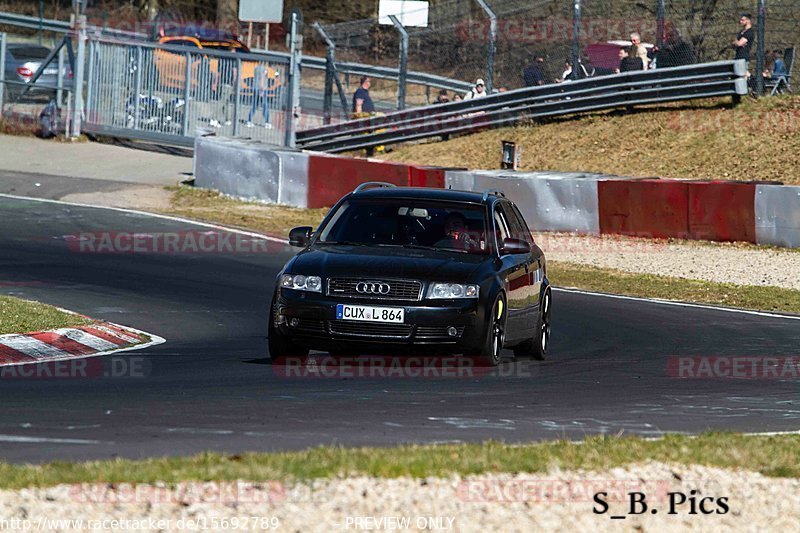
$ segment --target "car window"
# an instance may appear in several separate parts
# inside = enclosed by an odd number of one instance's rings
[[[513,238],[525,240],[531,243],[531,235],[527,225],[518,210],[513,204],[504,202],[501,207],[502,210],[509,224],[510,231]]]
[[[494,213],[494,217],[496,229],[497,242],[498,248],[502,244],[503,240],[510,236],[510,230],[507,222],[502,212],[499,208],[499,206],[497,206]]]
[[[166,44],[185,47],[194,48],[196,49],[200,47],[193,41],[184,39],[180,39],[178,40],[172,40],[167,42]]]
[[[47,48],[35,46],[25,46],[23,47],[19,47],[9,48],[8,51],[15,59],[22,60],[45,60],[51,51]]]
[[[320,231],[316,244],[349,244],[369,246],[389,246],[422,247],[455,252],[483,254],[487,253],[484,211],[482,206],[420,199],[362,199],[344,201]]]

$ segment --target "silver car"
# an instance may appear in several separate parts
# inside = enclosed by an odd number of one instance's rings
[[[8,43],[5,61],[5,80],[21,83],[6,83],[6,92],[13,101],[25,88],[24,84],[30,84],[37,71],[49,54],[51,50],[45,47],[24,43]],[[34,85],[29,89],[27,94],[53,94],[58,84],[58,68],[57,59],[54,59],[46,68]],[[71,77],[71,69],[65,64],[63,74],[64,86]]]

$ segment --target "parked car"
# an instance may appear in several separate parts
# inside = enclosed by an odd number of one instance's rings
[[[543,359],[548,349],[550,336],[551,292],[544,253],[534,241],[520,210],[500,192],[481,193],[427,188],[398,187],[366,183],[339,200],[315,232],[310,226],[292,229],[288,243],[304,249],[287,263],[277,277],[268,326],[269,351],[272,358],[307,355],[310,349],[326,350],[335,355],[399,349],[464,354],[497,365],[503,348],[513,348],[515,355]]]
[[[185,48],[187,52],[194,52],[191,56],[191,81],[193,89],[209,89],[215,93],[222,84],[233,85],[236,74],[234,63],[214,56],[208,56],[198,52],[205,50],[212,50],[239,53],[249,53],[247,46],[230,33],[206,30],[202,33],[165,35],[158,38],[158,43]],[[161,88],[175,91],[185,88],[186,66],[186,54],[159,49],[154,52],[154,61]],[[252,94],[257,61],[242,61],[241,88],[245,95]],[[272,84],[279,84],[279,73],[273,67],[267,67],[267,76]]]
[[[5,67],[5,79],[19,83],[6,83],[6,93],[12,101],[25,89],[25,84],[30,84],[37,71],[51,52],[50,48],[24,43],[8,43],[6,50]],[[56,59],[46,67],[43,73],[29,90],[27,94],[54,94],[58,83],[58,67]],[[63,74],[64,81],[72,78],[71,70],[65,64]]]

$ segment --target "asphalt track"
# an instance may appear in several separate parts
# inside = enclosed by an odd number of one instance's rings
[[[599,433],[659,436],[666,432],[697,432],[710,429],[748,431],[788,431],[800,429],[800,395],[797,380],[677,379],[667,374],[670,356],[743,355],[791,356],[799,354],[800,321],[794,320],[565,292],[554,293],[553,353],[547,362],[507,360],[495,374],[467,379],[425,378],[303,378],[282,376],[266,358],[266,318],[275,274],[294,251],[273,242],[266,252],[185,254],[143,253],[116,254],[79,252],[73,236],[82,232],[156,232],[215,231],[188,223],[114,211],[0,197],[0,291],[53,304],[163,336],[167,343],[142,351],[120,354],[146,370],[133,376],[74,379],[22,379],[9,375],[0,379],[0,459],[16,462],[187,454],[209,449],[227,452],[298,449],[324,444],[389,446],[404,443],[464,442],[491,439],[518,442],[565,437],[575,439]]]

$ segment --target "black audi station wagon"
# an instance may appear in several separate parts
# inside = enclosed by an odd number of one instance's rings
[[[515,355],[543,359],[549,347],[551,306],[551,292],[544,253],[535,243],[520,210],[500,192],[488,191],[482,193],[426,188],[398,187],[372,182],[363,184],[342,198],[331,210],[315,232],[311,227],[293,228],[288,242],[303,249],[285,265],[278,277],[270,312],[268,339],[271,358],[307,355],[310,349],[327,351],[333,354],[380,353],[397,347],[404,351],[462,354],[479,358],[496,366],[503,348],[513,348]]]

